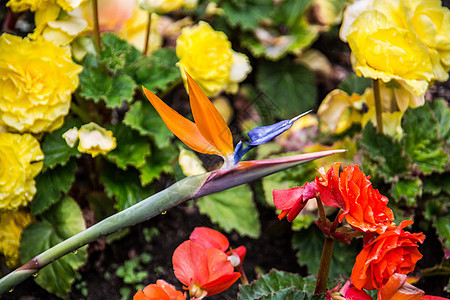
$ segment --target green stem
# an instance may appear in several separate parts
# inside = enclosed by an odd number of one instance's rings
[[[18,269],[1,278],[0,281],[0,294],[10,290],[43,267],[68,253],[76,250],[82,246],[104,236],[124,228],[137,224],[153,217],[191,198],[202,186],[205,181],[210,175],[210,173],[206,173],[200,175],[188,177],[178,182],[166,189],[144,200],[131,207],[112,216],[92,226],[81,232],[58,244],[37,256]]]
[[[93,7],[93,17],[94,29],[94,33],[97,51],[101,51],[102,49],[101,41],[100,36],[99,20],[98,15],[98,5],[97,0],[93,0],[92,3]]]
[[[378,79],[374,79],[372,82],[373,91],[374,95],[375,106],[376,114],[376,121],[377,133],[382,134],[383,134],[382,112],[382,108],[380,90],[380,83]]]
[[[92,120],[91,119],[88,113],[79,106],[72,101],[70,110],[78,116],[83,123],[88,123]]]
[[[334,244],[334,239],[332,238],[326,237],[325,240],[322,252],[319,269],[317,276],[317,280],[314,294],[322,294],[326,292],[327,288],[327,282],[330,268],[332,259],[333,248]]]
[[[148,52],[149,48],[150,38],[151,28],[152,14],[150,11],[148,15],[148,20],[146,29],[144,43],[143,56],[146,56]]]

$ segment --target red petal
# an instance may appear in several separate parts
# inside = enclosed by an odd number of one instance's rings
[[[220,277],[215,280],[210,282],[202,287],[204,289],[208,291],[207,295],[209,296],[217,294],[229,288],[236,280],[240,278],[241,274],[237,272],[231,272],[233,273],[226,274]]]
[[[196,227],[193,231],[190,236],[190,240],[194,241],[194,242],[202,244],[206,248],[213,247],[223,251],[227,250],[229,246],[229,242],[227,238],[221,233],[215,230],[205,227]]]
[[[293,187],[295,188],[285,189],[274,189],[273,192],[274,205],[275,205],[277,209],[283,210],[287,210],[292,208],[295,204],[298,201],[302,201],[302,196],[304,188],[302,187]]]
[[[210,275],[208,265],[208,256],[206,248],[202,245],[189,240],[183,243],[175,249],[172,259],[173,266],[175,275],[184,285],[189,286],[193,283],[201,284],[208,281]]]

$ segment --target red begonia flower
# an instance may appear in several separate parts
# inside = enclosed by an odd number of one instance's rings
[[[282,210],[278,217],[280,220],[287,215],[287,219],[290,223],[294,220],[304,207],[309,199],[315,198],[318,192],[317,187],[315,182],[308,183],[307,181],[303,187],[296,187],[288,189],[274,189],[273,194],[274,204],[276,208]]]
[[[423,299],[424,291],[406,282],[407,278],[407,274],[400,274],[396,273],[391,276],[388,280],[386,284],[379,289],[378,293],[377,300],[408,300]]]
[[[170,284],[163,280],[157,280],[156,284],[150,284],[146,286],[143,290],[138,290],[138,292],[134,295],[133,300],[185,300],[186,298],[185,294],[180,291],[176,290],[174,286]]]
[[[355,165],[346,166],[339,172],[340,163],[334,163],[331,169],[325,174],[321,173],[321,177],[316,179],[316,183],[322,200],[325,205],[335,207],[339,207],[343,209],[343,213],[339,216],[340,223],[345,216],[347,222],[355,229],[362,232],[374,232],[381,234],[389,227],[394,225],[393,221],[394,217],[392,210],[387,207],[388,199],[384,196],[380,194],[378,190],[374,189],[368,177]]]
[[[350,280],[348,280],[341,289],[340,284],[335,287],[330,291],[327,291],[325,298],[327,300],[336,299],[357,300],[373,300],[371,296],[368,295],[365,291],[357,289],[357,288],[353,286]]]
[[[172,259],[175,275],[184,285],[188,287],[189,291],[191,297],[201,299],[206,296],[217,294],[225,290],[229,287],[241,276],[238,272],[234,272],[234,268],[228,259],[228,255],[218,249],[213,247],[207,248],[198,243],[189,240],[182,243],[174,252]]]
[[[355,287],[359,289],[363,288],[369,290],[378,289],[386,285],[390,277],[395,273],[406,274],[414,270],[415,264],[422,256],[418,250],[418,242],[422,243],[426,237],[421,233],[410,233],[403,230],[403,228],[413,223],[412,221],[402,221],[399,227],[393,228],[391,227],[363,248],[363,249],[358,255],[352,271],[351,280]]]

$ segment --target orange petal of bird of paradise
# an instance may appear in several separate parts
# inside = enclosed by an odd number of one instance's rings
[[[191,77],[186,73],[188,80],[188,84],[191,106],[195,123],[182,116],[166,104],[152,92],[144,87],[143,88],[144,93],[157,111],[170,131],[174,134],[189,147],[198,152],[206,154],[215,154],[227,157],[233,153],[233,145],[231,132],[220,114]]]

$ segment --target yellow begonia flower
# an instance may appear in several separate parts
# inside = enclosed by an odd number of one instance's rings
[[[193,27],[183,28],[182,35],[177,38],[176,52],[179,59],[178,65],[186,86],[187,82],[183,70],[187,71],[202,89],[207,96],[212,96],[224,90],[233,93],[237,92],[239,82],[245,79],[247,75],[251,70],[248,59],[245,55],[234,52],[231,48],[231,44],[226,35],[222,32],[215,31],[210,25],[204,22],[201,22]]]
[[[57,47],[53,43],[46,41],[31,41],[7,34],[3,34],[0,38],[0,88],[2,92],[0,96],[0,124],[12,131],[38,133],[55,130],[63,124],[64,116],[68,114],[71,101],[71,95],[78,86],[78,75],[83,69],[72,61],[69,49]]]
[[[80,127],[78,131],[79,144],[77,149],[81,152],[90,154],[93,158],[100,154],[105,154],[115,149],[117,145],[116,142],[116,138],[114,137],[112,132],[100,126],[95,123],[91,122]]]
[[[375,10],[363,12],[352,24],[346,37],[350,47],[356,59],[354,66],[356,73],[360,76],[369,77],[375,79],[380,79],[385,82],[395,79],[414,95],[418,96],[424,93],[428,87],[428,82],[434,78],[432,59],[428,50],[424,44],[420,42],[412,32],[398,27],[379,11]]]
[[[363,114],[367,108],[365,98],[369,89],[367,89],[364,95],[355,94],[349,95],[343,91],[338,89],[335,89],[327,95],[321,104],[318,110],[318,115],[325,127],[333,133],[339,134],[350,128],[353,123],[361,123],[361,119]]]
[[[183,0],[138,0],[139,6],[143,9],[151,13],[164,14],[172,11],[182,6],[183,2]]]
[[[78,140],[78,128],[74,127],[71,129],[70,129],[63,134],[62,136],[70,148],[73,148]]]
[[[181,149],[178,161],[182,169],[184,175],[188,176],[192,176],[205,173],[207,172],[203,165],[201,161],[193,151],[190,151],[185,149]]]
[[[0,253],[4,256],[6,260],[6,264],[9,268],[13,268],[20,264],[19,253],[19,248],[21,235],[23,230],[27,225],[31,223],[31,216],[28,212],[18,211],[16,212],[8,212],[0,214]]]
[[[28,10],[35,12],[43,6],[50,4],[56,4],[66,11],[71,11],[78,7],[84,0],[9,0],[6,6],[10,7],[13,12],[22,12]]]
[[[32,135],[28,134],[23,135],[10,133],[0,133],[0,211],[16,210],[18,207],[27,205],[32,199],[36,192],[35,183],[34,179],[41,170],[43,165],[42,161],[44,156],[39,143]]]
[[[438,51],[442,63],[445,67],[445,70],[448,71],[450,67],[450,12],[449,8],[441,6],[441,0],[410,0],[407,4],[411,6],[413,13],[412,17],[406,19],[412,23],[409,23],[417,34],[420,40],[429,48]],[[446,80],[445,78],[437,80]]]

